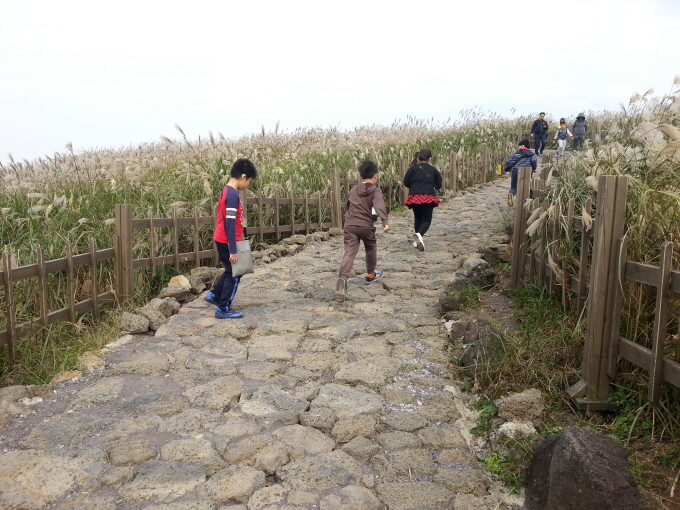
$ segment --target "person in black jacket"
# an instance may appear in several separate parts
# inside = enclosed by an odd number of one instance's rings
[[[545,112],[541,112],[538,119],[535,120],[532,126],[531,131],[530,137],[533,137],[535,142],[535,155],[541,155],[545,149],[546,141],[546,135],[549,128],[547,121],[545,121]]]
[[[424,251],[423,236],[431,225],[433,209],[438,206],[439,200],[436,195],[436,191],[442,188],[442,177],[439,171],[431,165],[432,155],[430,149],[423,149],[415,154],[410,167],[406,173],[403,182],[409,190],[409,195],[405,205],[413,210],[414,216],[414,233],[411,239],[411,244],[420,251]]]

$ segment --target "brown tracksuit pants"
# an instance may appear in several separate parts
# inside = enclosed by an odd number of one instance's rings
[[[360,246],[360,241],[363,241],[366,253],[366,267],[368,275],[374,273],[377,261],[377,242],[375,234],[375,227],[346,225],[344,229],[344,234],[343,238],[345,250],[343,257],[340,264],[339,277],[347,279],[352,271],[355,258]]]

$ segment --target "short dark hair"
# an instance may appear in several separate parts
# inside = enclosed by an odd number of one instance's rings
[[[540,112],[539,115],[545,115],[545,112]]]
[[[518,145],[520,146],[529,147],[530,145],[530,144],[529,140],[525,139],[524,139],[520,141]]]
[[[362,179],[370,179],[378,173],[378,167],[374,162],[370,161],[363,161],[358,167],[359,173]]]
[[[230,173],[230,177],[235,178],[240,178],[244,176],[249,179],[255,179],[257,176],[257,171],[255,165],[249,160],[245,158],[239,158],[233,163]]]

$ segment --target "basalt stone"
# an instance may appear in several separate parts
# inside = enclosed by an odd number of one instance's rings
[[[381,412],[384,407],[384,398],[379,395],[367,393],[361,391],[350,387],[336,384],[327,384],[322,387],[318,395],[313,401],[314,406],[331,408],[338,418],[350,417],[362,414],[373,414]]]
[[[299,418],[302,425],[308,427],[313,427],[325,433],[330,433],[337,419],[337,418],[333,410],[327,407],[320,407],[314,406],[308,411],[300,414]]]
[[[171,501],[196,488],[206,481],[206,473],[200,466],[170,461],[151,460],[140,467],[139,471],[134,480],[122,486],[119,492],[125,501],[140,501],[153,498],[162,501]]]
[[[355,485],[342,488],[336,493],[327,495],[323,497],[320,503],[320,510],[381,510],[385,507],[380,500],[374,496],[372,492],[367,488]]]
[[[173,285],[163,288],[160,293],[158,297],[161,299],[168,298],[173,298],[180,302],[186,301],[189,296],[191,292],[189,285],[187,287],[180,285]]]
[[[381,421],[393,429],[400,431],[411,432],[427,425],[427,420],[421,416],[415,413],[394,411],[381,417]]]
[[[503,340],[502,334],[495,329],[489,322],[482,319],[475,319],[469,322],[453,322],[449,335],[449,342],[463,351],[460,357],[460,362],[462,366],[475,368],[475,365],[492,362],[498,362],[504,357]]]
[[[253,495],[255,491],[261,488],[265,485],[265,473],[248,466],[231,466],[215,474],[207,483],[205,489],[213,500],[218,503],[224,503],[230,500],[245,502]]]
[[[364,437],[359,436],[354,438],[346,444],[342,446],[342,450],[349,454],[353,457],[364,462],[366,461],[381,451],[381,447],[373,441]]]
[[[223,268],[203,267],[199,267],[191,269],[190,274],[193,276],[199,276],[206,286],[212,285],[214,281],[216,281],[223,272]]]
[[[537,422],[541,417],[545,408],[541,391],[535,388],[531,388],[520,393],[512,393],[494,402],[498,410],[498,416],[508,421],[525,422]]]
[[[529,510],[548,509],[555,510],[641,510],[642,508],[630,471],[625,450],[611,438],[593,429],[578,427],[568,427],[562,434],[551,436],[540,443],[535,450],[528,470],[525,508]]]
[[[317,429],[300,425],[292,425],[279,428],[274,432],[274,436],[278,437],[281,442],[285,444],[292,450],[300,451],[303,455],[320,453],[333,451],[335,445],[335,441],[324,434]]]
[[[160,460],[176,461],[184,463],[195,464],[202,466],[208,475],[212,475],[226,467],[226,462],[222,459],[209,441],[205,439],[192,439],[194,438],[172,441],[164,445],[161,450],[160,455]]]
[[[385,483],[380,485],[377,490],[380,497],[390,510],[415,510],[419,509],[438,510],[448,509],[455,494],[441,484],[424,481],[421,482],[391,483]]]
[[[453,311],[458,311],[462,309],[466,303],[466,299],[462,296],[457,294],[452,294],[439,297],[439,309],[441,313],[445,313]]]
[[[132,334],[137,334],[146,333],[149,328],[149,320],[144,316],[127,312],[123,312],[120,321],[120,330]]]
[[[327,453],[322,453],[315,456],[308,456],[279,468],[276,473],[278,478],[283,482],[284,487],[306,490],[325,490],[337,487],[344,487],[350,485],[358,485],[362,478],[362,469],[360,464],[354,459],[343,451],[337,450]]]

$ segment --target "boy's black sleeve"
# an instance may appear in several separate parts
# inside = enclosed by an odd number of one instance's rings
[[[410,188],[413,172],[413,168],[409,168],[404,177],[403,184],[408,188]]]
[[[239,194],[235,190],[227,193],[226,202],[225,233],[227,237],[229,248],[229,254],[237,254],[236,241],[236,217],[240,201]]]

